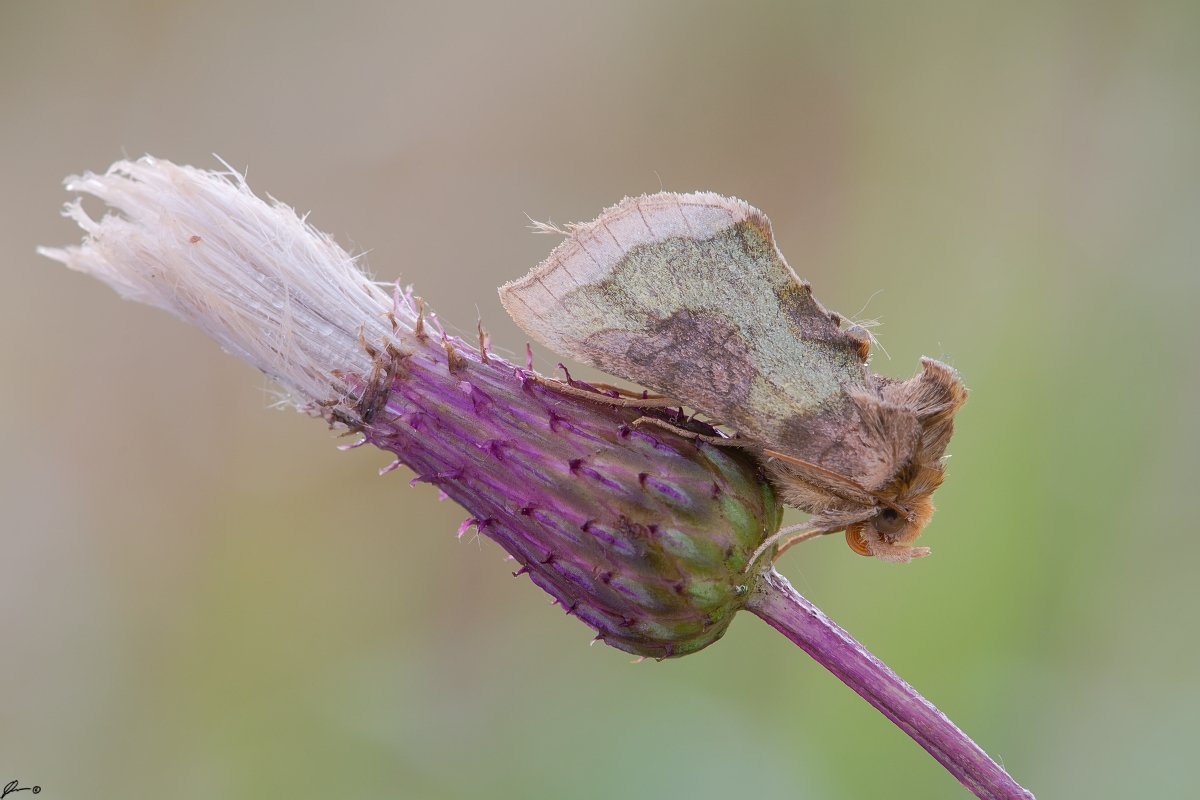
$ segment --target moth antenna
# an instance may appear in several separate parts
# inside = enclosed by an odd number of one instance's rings
[[[754,551],[742,572],[747,574],[763,554],[772,546],[784,538],[789,538],[777,551],[772,561],[776,560],[788,549],[799,543],[830,532],[820,528],[810,528],[803,523],[784,527],[768,538]]]

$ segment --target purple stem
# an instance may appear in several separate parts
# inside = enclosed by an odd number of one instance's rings
[[[1015,798],[1033,800],[1033,794],[1022,787],[945,715],[792,587],[785,578],[772,569],[762,580],[746,608],[787,637],[883,714],[927,751],[976,797],[992,800]]]

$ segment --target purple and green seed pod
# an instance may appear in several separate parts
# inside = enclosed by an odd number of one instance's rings
[[[692,653],[717,640],[747,598],[753,576],[745,573],[751,553],[780,525],[782,509],[753,459],[742,453],[637,422],[641,412],[574,396],[558,391],[553,384],[490,354],[486,362],[462,343],[415,338],[420,346],[404,352],[375,351],[378,366],[354,399],[330,409],[329,416],[361,430],[366,442],[391,452],[419,476],[413,480],[433,483],[473,515],[466,523],[498,543],[521,565],[516,574],[526,574],[569,612],[595,629],[599,640],[637,655],[662,658]]]

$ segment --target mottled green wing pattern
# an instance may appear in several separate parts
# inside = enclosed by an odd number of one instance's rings
[[[686,194],[661,193],[623,201],[588,224],[572,227],[569,237],[525,277],[500,288],[501,299],[508,312],[525,331],[551,349],[677,399],[728,424],[753,441],[834,468],[854,468],[842,474],[861,474],[861,464],[838,464],[838,444],[859,422],[850,394],[873,392],[860,354],[860,342],[840,329],[838,318],[825,310],[783,259],[774,242],[768,219],[743,201],[710,193]]]

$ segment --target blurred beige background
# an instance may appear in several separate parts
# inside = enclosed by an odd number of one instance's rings
[[[907,376],[923,353],[953,362],[971,387],[936,519],[924,538],[935,557],[904,567],[866,561],[831,539],[789,552],[782,568],[796,585],[942,708],[1041,797],[1181,797],[1195,792],[1197,558],[1197,263],[1200,235],[1199,15],[1190,3],[927,4],[515,3],[453,6],[429,3],[39,2],[0,2],[1,244],[8,284],[0,296],[0,643],[0,780],[42,785],[44,798],[464,797],[963,797],[962,789],[907,738],[764,624],[746,615],[717,646],[684,660],[633,666],[510,572],[494,544],[453,535],[464,514],[400,472],[378,479],[383,453],[341,453],[323,424],[271,409],[263,378],[165,314],[120,301],[107,288],[34,255],[34,246],[78,241],[79,231],[58,216],[64,175],[145,153],[216,168],[215,152],[349,247],[365,251],[377,277],[412,281],[447,321],[469,331],[481,314],[497,344],[520,351],[525,340],[503,314],[493,288],[537,263],[554,241],[528,233],[526,219],[585,220],[628,193],[705,188],[741,196],[769,213],[788,259],[831,309],[883,320],[878,371]]]

